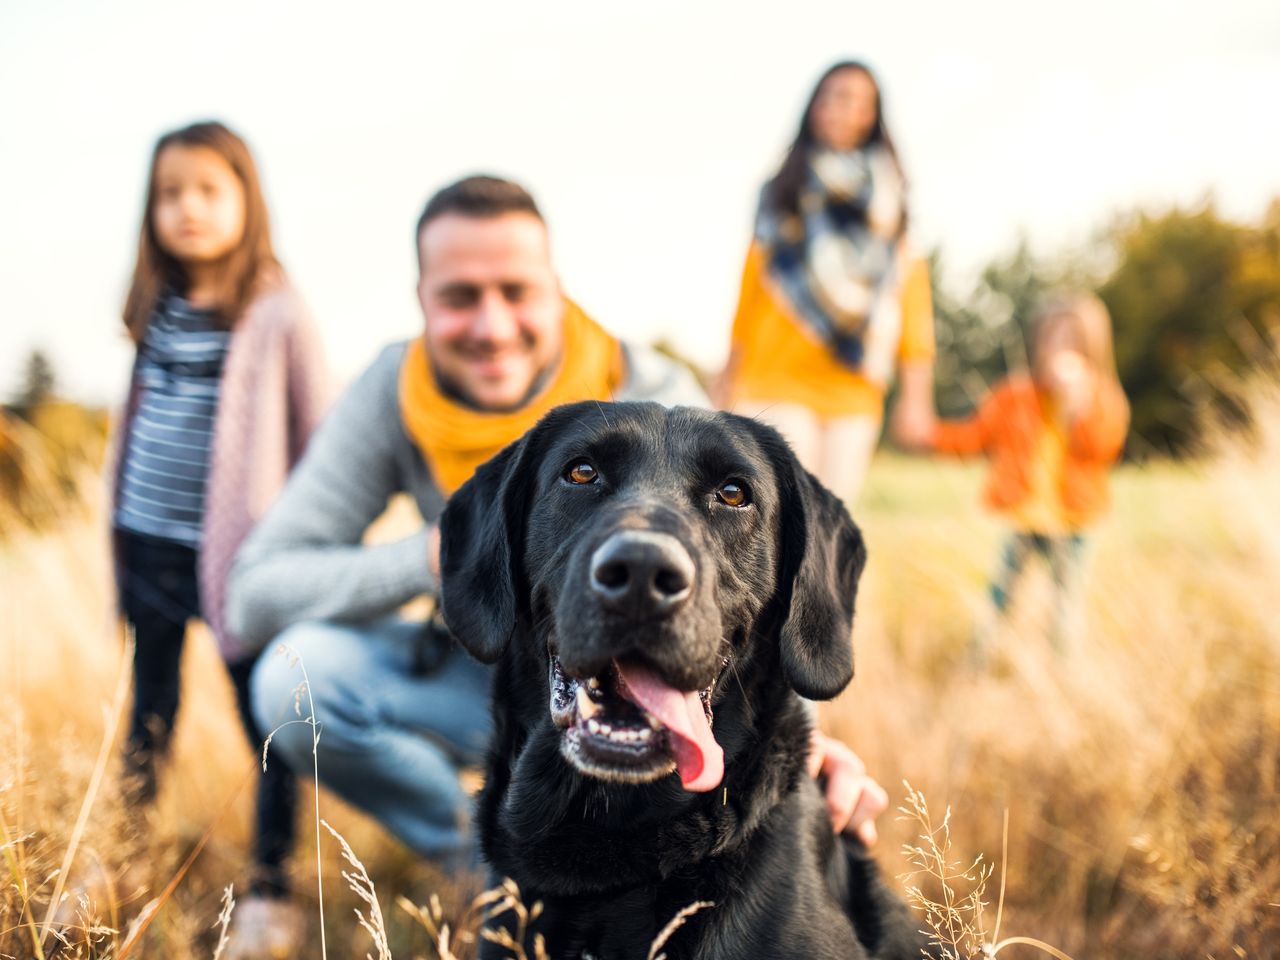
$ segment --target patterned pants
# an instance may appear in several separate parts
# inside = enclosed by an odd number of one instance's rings
[[[1052,638],[1055,647],[1061,650],[1065,641],[1065,634],[1075,596],[1083,554],[1084,538],[1079,532],[1055,536],[1025,532],[1015,532],[1006,541],[999,568],[990,588],[991,597],[996,610],[1002,615],[1006,613],[1030,557],[1037,554],[1047,563],[1054,588]]]

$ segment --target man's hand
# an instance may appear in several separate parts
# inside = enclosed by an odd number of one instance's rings
[[[870,848],[878,838],[874,819],[888,807],[888,796],[884,789],[868,775],[861,759],[845,744],[814,730],[808,762],[808,773],[815,778],[821,774],[826,777],[826,802],[836,833],[850,829]]]

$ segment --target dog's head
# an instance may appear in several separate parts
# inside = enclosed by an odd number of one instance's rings
[[[749,667],[774,671],[771,680],[816,700],[834,696],[852,679],[851,627],[857,583],[866,556],[861,537],[841,503],[801,467],[775,430],[742,416],[647,404],[579,404],[560,407],[480,469],[450,500],[442,521],[443,608],[447,625],[474,657],[493,663],[506,653],[542,667],[534,683],[565,760],[585,776],[635,784],[655,780],[677,770],[685,790],[711,791],[723,777],[724,757],[712,726],[731,671]]]

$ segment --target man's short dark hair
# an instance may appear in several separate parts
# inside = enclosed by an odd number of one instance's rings
[[[454,214],[475,218],[492,218],[511,213],[527,213],[546,223],[532,196],[525,188],[512,181],[488,175],[473,175],[444,187],[431,197],[419,218],[415,234],[415,242],[420,242],[422,232],[430,222],[446,214]]]

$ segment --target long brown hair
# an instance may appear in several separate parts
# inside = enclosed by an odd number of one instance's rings
[[[263,282],[278,275],[281,270],[271,242],[268,214],[255,163],[247,145],[240,137],[220,122],[205,120],[165,134],[159,138],[152,153],[144,214],[141,226],[137,258],[122,317],[132,341],[141,343],[158,300],[168,290],[185,293],[189,281],[180,262],[161,247],[154,228],[153,216],[157,193],[156,176],[159,157],[167,147],[175,145],[210,148],[226,161],[242,185],[245,206],[244,229],[240,241],[228,255],[216,295],[215,315],[220,326],[230,330],[247,308]]]
[[[863,145],[880,144],[888,151],[901,176],[903,173],[894,143],[884,119],[881,88],[874,74],[868,66],[860,61],[847,60],[836,63],[826,70],[815,86],[802,116],[798,132],[787,152],[779,171],[767,185],[766,198],[776,211],[793,215],[798,214],[799,196],[808,175],[810,157],[818,143],[812,131],[812,115],[819,96],[826,82],[837,73],[848,70],[861,72],[870,80],[876,91],[876,120]]]

